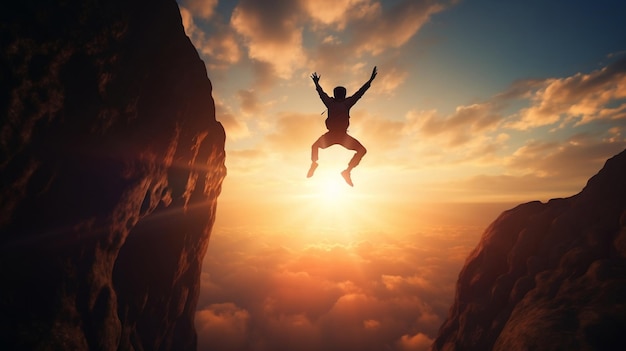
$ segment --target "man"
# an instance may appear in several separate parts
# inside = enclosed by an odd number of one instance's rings
[[[342,177],[350,186],[354,186],[351,177],[351,170],[358,165],[365,154],[366,150],[360,142],[346,133],[349,125],[349,110],[364,94],[369,88],[377,73],[377,68],[374,66],[370,79],[353,95],[346,98],[346,88],[339,86],[334,89],[334,97],[329,97],[323,90],[319,83],[320,77],[315,71],[311,77],[315,84],[318,93],[322,101],[328,109],[328,116],[325,122],[328,132],[322,135],[312,146],[312,153],[311,155],[312,163],[307,175],[308,178],[312,177],[317,167],[318,154],[319,148],[325,149],[330,146],[337,144],[341,145],[347,149],[357,151],[349,163],[347,169],[341,172]]]

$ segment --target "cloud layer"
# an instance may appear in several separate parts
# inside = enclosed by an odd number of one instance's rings
[[[239,232],[219,233],[212,239],[202,279],[203,288],[196,319],[201,350],[360,350],[427,350],[447,312],[453,293],[455,279],[466,255],[475,243],[479,232],[478,227],[456,228],[451,227],[403,237],[389,237],[382,234],[363,235],[342,243],[324,240],[298,244],[294,238],[297,234],[281,236],[273,235],[262,236]]]

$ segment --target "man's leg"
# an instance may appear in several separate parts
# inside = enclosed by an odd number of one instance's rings
[[[341,173],[346,182],[352,187],[353,185],[350,174],[351,170],[358,165],[363,157],[367,151],[363,145],[356,139],[346,134],[341,145],[350,150],[356,151],[355,155],[351,159],[346,170],[342,171]]]
[[[311,158],[312,162],[309,170],[307,174],[307,179],[313,176],[318,164],[317,164],[319,148],[326,148],[329,146],[328,141],[328,133],[325,134],[318,138],[314,143],[311,148]]]
[[[351,170],[359,164],[361,160],[367,152],[366,148],[356,139],[346,134],[344,138],[344,142],[342,144],[344,147],[350,150],[356,151],[356,152],[350,161],[348,166],[348,170]]]

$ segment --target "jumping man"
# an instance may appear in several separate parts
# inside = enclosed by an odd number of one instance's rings
[[[360,142],[346,133],[349,125],[349,113],[350,109],[364,94],[369,88],[377,73],[377,68],[374,66],[370,79],[353,95],[346,98],[346,88],[341,86],[334,88],[334,97],[329,97],[319,84],[320,76],[315,72],[311,77],[315,84],[318,93],[322,101],[328,109],[328,116],[325,122],[326,128],[329,130],[314,142],[312,146],[312,151],[311,155],[312,163],[307,175],[308,178],[312,177],[317,167],[318,154],[319,148],[325,149],[330,146],[337,144],[341,145],[347,149],[357,151],[349,162],[348,168],[341,172],[342,176],[349,185],[353,186],[350,173],[352,169],[358,165],[365,154],[366,150]]]

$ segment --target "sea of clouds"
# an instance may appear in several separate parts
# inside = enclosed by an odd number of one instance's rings
[[[335,238],[326,234],[318,238],[291,233],[251,232],[242,229],[232,230],[218,228],[214,231],[203,267],[201,292],[196,318],[199,350],[252,350],[257,351],[312,350],[427,350],[446,316],[453,297],[457,276],[468,254],[476,245],[485,226],[447,226],[427,229],[413,234],[394,234],[379,232],[361,233]]]

